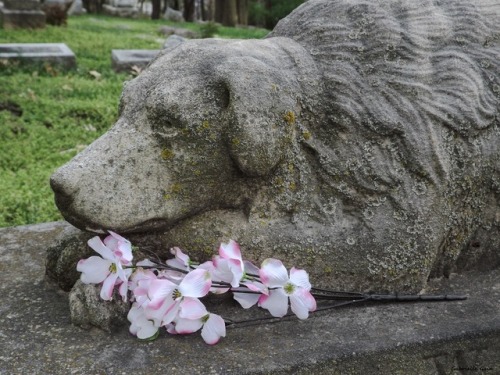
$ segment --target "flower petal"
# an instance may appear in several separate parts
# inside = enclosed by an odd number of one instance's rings
[[[284,289],[278,288],[280,289],[275,289],[270,291],[269,296],[263,294],[259,299],[259,306],[268,310],[272,316],[278,317],[282,317],[287,314],[288,308],[288,297],[283,290]]]
[[[113,253],[109,248],[105,246],[101,239],[97,236],[88,240],[88,245],[105,259],[113,261],[116,261],[116,258]]]
[[[233,292],[233,298],[243,307],[241,308],[247,309],[251,307],[256,304],[259,300],[261,294],[255,293],[241,293]]]
[[[178,316],[180,301],[176,301],[166,309],[166,311],[161,319],[161,325],[165,325],[172,322],[173,321],[178,318]],[[162,310],[164,309],[159,309]]]
[[[241,283],[251,291],[262,293],[268,295],[269,293],[269,291],[267,287],[261,283],[257,281],[248,281],[243,283]]]
[[[136,265],[138,267],[156,267],[157,265],[157,264],[148,259],[144,259],[144,260],[137,262]]]
[[[163,301],[167,299],[172,300],[172,295],[173,291],[177,288],[177,285],[168,280],[164,279],[155,279],[150,281],[148,291],[148,295],[150,302],[148,305],[150,308],[155,309],[159,308]]]
[[[187,274],[181,282],[178,287],[179,290],[182,296],[187,297],[199,298],[205,296],[209,292],[211,285],[210,273],[206,270],[202,269],[195,269]]]
[[[180,304],[179,317],[181,318],[193,320],[194,319],[199,319],[208,314],[207,310],[203,303],[196,298],[190,298],[188,297],[183,299],[183,300]]]
[[[80,278],[83,283],[88,284],[98,284],[104,281],[110,273],[109,269],[112,263],[111,261],[102,258],[98,256],[92,256],[89,258],[80,260],[77,265],[77,271],[82,272]]]
[[[189,334],[198,331],[203,325],[203,323],[201,319],[187,319],[179,318],[176,323],[175,326],[175,332],[179,334]]]
[[[305,270],[297,269],[294,266],[290,271],[290,282],[299,287],[304,289],[308,291],[311,289],[311,286],[307,272]]]
[[[316,308],[316,302],[312,294],[304,289],[300,289],[290,296],[290,300],[291,308],[295,315],[300,319],[307,319],[310,311],[314,311]]]
[[[212,263],[214,267],[211,273],[213,281],[220,281],[228,283],[232,282],[234,277],[233,273],[229,266],[229,260],[223,258],[219,256],[214,256]]]
[[[112,300],[113,292],[118,276],[116,273],[112,273],[104,280],[100,293],[100,297],[104,300],[108,301]]]
[[[235,259],[240,261],[241,263],[242,259],[242,258],[239,244],[236,242],[232,240],[230,240],[227,244],[223,243],[222,242],[219,248],[219,254],[222,258],[229,259]]]
[[[244,261],[243,262],[244,266],[244,270],[246,274],[257,276],[259,275],[259,268],[252,263],[246,260]]]
[[[148,319],[145,323],[140,326],[138,331],[137,332],[137,337],[142,340],[154,339],[158,332],[159,328],[159,327],[155,325],[153,321],[149,320]]]
[[[111,234],[105,238],[104,241],[105,246],[112,250],[115,255],[122,261],[122,263],[126,264],[131,262],[133,258],[132,251],[132,246],[130,241],[119,235],[111,231],[107,231]]]
[[[268,287],[272,288],[284,286],[288,281],[288,274],[286,269],[280,260],[269,258],[264,260],[259,271],[259,273],[262,283]]]
[[[202,337],[207,344],[213,345],[217,343],[220,339],[220,337],[226,337],[226,328],[224,320],[218,315],[214,314],[210,314],[208,319],[203,326],[201,334]]]
[[[229,259],[228,262],[228,267],[232,274],[231,285],[233,287],[238,287],[239,283],[243,276],[243,265],[241,261],[236,259]]]

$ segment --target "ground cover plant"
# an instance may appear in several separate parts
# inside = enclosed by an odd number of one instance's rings
[[[28,68],[0,60],[0,227],[37,223],[62,219],[53,201],[53,195],[48,182],[50,176],[57,167],[65,163],[110,127],[117,117],[117,105],[124,81],[131,80],[136,72],[116,74],[111,68],[111,49],[159,49],[166,39],[157,32],[161,25],[184,27],[199,32],[200,26],[193,23],[172,24],[162,20],[139,19],[135,20],[103,16],[89,15],[69,18],[66,27],[49,26],[38,30],[0,30],[0,43],[66,43],[76,55],[78,67],[76,71],[62,72],[49,65]],[[245,29],[218,27],[216,36],[226,38],[262,38],[268,31],[261,29]]]

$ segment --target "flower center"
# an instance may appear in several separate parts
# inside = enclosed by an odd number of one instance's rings
[[[291,283],[287,283],[283,288],[286,294],[290,295],[291,293],[292,295],[295,289],[295,285]]]
[[[209,318],[209,314],[206,315],[201,318],[202,323],[206,323],[207,322]]]
[[[109,271],[112,273],[116,273],[117,271],[117,267],[115,263],[111,263],[111,265],[109,267]]]
[[[175,289],[172,293],[172,298],[175,300],[181,297],[182,297],[182,296],[181,292],[177,289]]]

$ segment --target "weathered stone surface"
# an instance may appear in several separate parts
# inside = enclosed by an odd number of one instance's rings
[[[112,6],[115,7],[126,7],[133,8],[137,6],[137,0],[108,0],[107,3]]]
[[[176,244],[202,260],[221,242],[232,238],[240,242],[245,255],[256,262],[271,256],[283,259],[286,264],[308,269],[315,283],[337,288],[417,291],[424,287],[429,276],[447,275],[476,261],[493,269],[500,264],[500,254],[486,244],[497,239],[500,225],[498,194],[500,185],[499,166],[500,24],[500,7],[497,1],[423,1],[307,1],[279,24],[266,39],[248,41],[192,40],[159,55],[140,76],[126,85],[120,103],[120,117],[111,130],[51,177],[58,206],[67,220],[81,228],[98,232],[109,228],[121,233],[162,231],[166,250]]]
[[[185,20],[181,11],[175,10],[169,7],[168,6],[163,17],[165,20],[175,22],[184,22]]]
[[[9,44],[0,44],[0,59],[13,61],[17,61],[26,65],[40,65],[47,63],[53,66],[67,70],[76,68],[76,57],[69,47],[63,43],[13,43]]]
[[[154,58],[161,50],[112,50],[111,53],[112,67],[114,71],[119,72],[126,72],[131,70],[135,66],[142,69],[146,67]]]
[[[175,34],[170,36],[165,40],[163,47],[164,50],[168,50],[172,49],[176,47],[187,40],[183,37],[182,36],[176,35]]]
[[[45,27],[46,17],[44,12],[40,10],[18,10],[14,9],[0,8],[0,27],[5,29],[28,28],[41,28]]]
[[[110,334],[96,329],[85,331],[71,324],[67,295],[43,282],[45,252],[64,231],[70,231],[67,223],[60,222],[0,229],[0,286],[3,298],[0,307],[0,373],[5,374],[133,374],[281,374],[400,374],[411,375],[434,374],[467,374],[466,368],[477,368],[473,373],[500,374],[500,271],[466,273],[431,283],[428,292],[465,292],[470,298],[462,302],[390,304],[342,308],[312,315],[307,321],[290,320],[274,324],[228,329],[227,336],[216,346],[208,347],[197,334],[176,337],[161,333],[159,340],[144,344],[128,334],[126,326]],[[225,316],[242,319],[258,315],[259,309],[241,310],[229,301],[214,299],[209,308],[218,308]]]
[[[116,293],[113,300],[109,302],[105,302],[100,299],[100,292],[101,286],[97,285],[87,285],[78,280],[69,294],[69,302],[71,318],[72,323],[85,329],[89,329],[95,327],[102,329],[108,332],[112,332],[124,327],[128,321],[126,318],[130,304],[121,300],[120,296]]]
[[[17,10],[39,10],[41,5],[39,1],[37,0],[4,0],[4,6],[6,9]]]
[[[81,15],[86,13],[86,10],[83,6],[82,0],[74,0],[70,8],[68,10],[68,15]]]
[[[139,13],[139,9],[135,7],[122,6],[118,7],[113,6],[108,4],[103,4],[102,7],[103,12],[110,15],[111,16],[124,17],[133,18],[137,17]]]
[[[158,31],[161,34],[168,37],[168,36],[177,35],[177,36],[189,39],[197,38],[198,34],[195,32],[191,30],[183,28],[179,28],[167,26],[161,26]]]

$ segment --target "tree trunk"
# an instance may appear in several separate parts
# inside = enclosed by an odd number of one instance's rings
[[[224,20],[225,7],[224,6],[225,0],[215,0],[215,4],[214,2],[215,8],[214,16],[215,22],[217,22],[223,24]]]
[[[245,26],[249,25],[248,24],[249,0],[237,0],[238,22],[238,24]]]
[[[160,19],[161,13],[161,0],[152,0],[152,10],[151,19],[155,20],[156,19]]]
[[[206,21],[207,19],[207,13],[205,8],[205,4],[204,0],[200,0],[200,4],[201,18],[202,21]]]
[[[274,28],[274,21],[272,17],[272,0],[265,0],[266,18],[265,23],[265,27],[270,30]]]
[[[194,21],[195,7],[195,1],[193,0],[184,0],[184,9],[183,13],[185,21],[189,22],[193,22]]]
[[[233,27],[237,25],[238,19],[237,4],[237,0],[227,0],[225,1],[226,7],[225,5],[223,20],[222,24],[225,26]]]

